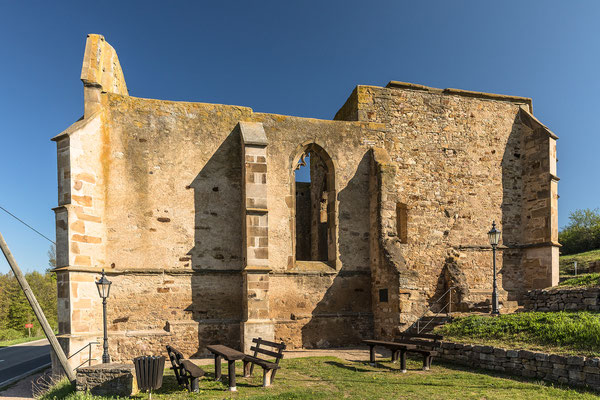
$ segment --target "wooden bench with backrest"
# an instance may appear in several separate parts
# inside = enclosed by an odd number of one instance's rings
[[[205,371],[189,360],[184,358],[183,354],[171,346],[167,345],[166,347],[169,358],[172,364],[171,368],[174,372],[178,384],[184,386],[189,392],[199,392],[199,387],[198,382],[200,377],[205,376]]]
[[[439,352],[443,336],[434,334],[417,334],[401,333],[396,335],[395,342],[406,345],[415,346],[406,350],[406,352],[415,353],[420,353],[423,357],[423,370],[430,370],[432,360]]]
[[[396,340],[392,341],[370,340],[363,340],[362,342],[370,346],[370,361],[371,365],[375,365],[375,347],[379,346],[389,349],[392,354],[392,362],[396,362],[400,359],[400,368],[402,372],[406,372],[406,354],[410,352],[413,353],[420,353],[423,357],[423,370],[429,370],[432,359],[438,352],[443,337],[439,335],[427,334],[408,334],[402,333],[397,335]]]
[[[278,362],[284,357],[283,352],[287,346],[283,342],[277,343],[261,339],[262,338],[255,338],[251,341],[256,344],[249,349],[254,352],[252,356],[246,355],[243,360],[244,368],[244,377],[251,377],[255,363],[263,368],[263,386],[265,387],[270,386],[275,376],[276,372],[280,367]],[[274,363],[258,357],[259,353],[275,359]],[[266,349],[263,347],[268,347],[277,351],[275,351]]]
[[[416,345],[412,345],[395,342],[378,340],[363,340],[362,342],[368,345],[370,349],[370,364],[375,367],[375,347],[382,347],[386,348],[391,351],[392,355],[392,362],[396,362],[398,359],[399,354],[400,356],[401,364],[401,368],[402,372],[406,372],[406,359],[405,355],[408,350],[412,349],[416,349]]]

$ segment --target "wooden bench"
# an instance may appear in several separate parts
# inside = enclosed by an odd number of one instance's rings
[[[198,392],[199,388],[198,384],[199,378],[205,375],[205,371],[189,360],[184,358],[183,354],[171,346],[167,345],[166,347],[169,358],[172,364],[171,369],[174,371],[178,384],[184,386],[189,392]]]
[[[420,353],[423,357],[423,370],[429,370],[430,368],[433,357],[437,355],[440,348],[443,337],[444,336],[432,334],[415,334],[401,333],[396,336],[395,342],[407,345],[416,346],[406,351],[413,353]]]
[[[370,363],[373,367],[375,364],[375,347],[382,347],[386,348],[390,350],[392,354],[392,362],[398,361],[398,357],[400,354],[401,366],[401,371],[406,373],[406,359],[405,355],[408,350],[416,349],[416,345],[411,345],[394,342],[377,340],[363,340],[362,342],[366,344],[370,347]]]
[[[429,370],[434,356],[438,354],[438,350],[441,344],[442,336],[429,334],[402,334],[397,335],[396,341],[364,340],[362,342],[370,346],[370,361],[371,365],[375,365],[375,347],[377,346],[386,348],[390,350],[392,354],[392,362],[396,362],[400,360],[400,366],[401,372],[406,373],[406,353],[420,353],[423,357],[423,370]]]
[[[264,340],[260,338],[255,338],[251,341],[257,345],[251,347],[250,350],[254,352],[252,356],[246,355],[243,360],[244,368],[244,377],[251,377],[255,363],[263,368],[263,387],[270,386],[275,376],[276,372],[279,368],[279,362],[283,357],[283,350],[285,350],[286,346],[283,342],[279,343]],[[274,358],[274,363],[257,357],[259,353]],[[268,350],[260,347],[265,346],[277,350],[277,351]]]

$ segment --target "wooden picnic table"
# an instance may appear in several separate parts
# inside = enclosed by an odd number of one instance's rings
[[[228,361],[229,391],[236,391],[235,366],[235,361],[244,359],[246,356],[245,354],[229,347],[222,345],[210,345],[206,347],[210,352],[214,354],[215,362],[215,380],[221,380],[221,363],[223,358]]]

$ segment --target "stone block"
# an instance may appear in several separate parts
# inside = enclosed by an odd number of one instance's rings
[[[519,353],[519,357],[526,360],[534,359],[535,355],[535,353],[527,350],[520,350]]]
[[[522,372],[522,376],[530,378],[534,378],[537,377],[537,374],[535,370],[531,370],[525,369]]]
[[[498,358],[502,357],[503,358],[507,356],[507,350],[502,348],[494,348],[493,354]]]
[[[111,363],[107,364],[99,364],[87,367],[78,368],[76,374],[76,390],[81,391],[88,392],[96,396],[114,396],[127,397],[136,394],[138,391],[137,382],[135,376],[135,368],[133,364],[126,364]]]
[[[585,378],[585,374],[582,372],[578,370],[569,370],[568,373],[569,380],[577,381],[578,382],[582,382]]]
[[[589,357],[591,358],[586,358],[585,363],[586,366],[594,367],[599,368],[600,366],[600,360],[599,358],[595,358]]]
[[[591,374],[600,375],[600,368],[586,365],[586,366],[583,367],[583,372],[585,372],[587,374]]]
[[[553,354],[549,356],[549,361],[556,364],[566,364],[567,360],[567,358],[563,356]]]
[[[585,357],[581,356],[570,356],[568,357],[567,358],[567,363],[568,365],[579,366],[583,366],[585,363]]]
[[[266,340],[273,341],[275,340],[274,326],[272,321],[266,320],[259,320],[257,321],[246,321],[241,323],[241,331],[242,343],[243,347],[242,351],[248,353],[250,352],[250,348],[252,345],[252,339],[259,337]]]
[[[519,356],[519,350],[507,350],[506,352],[506,356],[510,358],[515,358]]]
[[[586,374],[585,378],[585,382],[588,384],[593,385],[600,385],[600,375],[596,374]]]

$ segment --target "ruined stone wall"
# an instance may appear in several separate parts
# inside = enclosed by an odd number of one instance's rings
[[[404,285],[411,290],[404,295],[416,297],[415,289],[430,300],[437,298],[446,286],[442,273],[445,261],[449,257],[456,259],[467,280],[468,290],[467,300],[474,309],[489,301],[491,290],[491,253],[486,234],[495,219],[503,233],[497,259],[502,300],[517,300],[532,284],[521,268],[523,249],[528,243],[528,233],[522,225],[524,210],[524,169],[525,141],[532,130],[520,120],[521,109],[530,110],[529,99],[472,93],[450,89],[442,90],[415,85],[390,83],[387,88],[358,86],[335,118],[384,123],[384,134],[372,143],[388,152],[392,165],[396,166],[394,200],[407,205],[408,223],[408,239],[406,244],[397,239],[390,241],[396,259],[418,275],[418,280],[409,279]],[[390,205],[382,215],[381,226],[396,226],[396,216]],[[545,162],[540,168],[541,174],[555,155],[542,149],[538,158]],[[544,277],[553,272],[539,265],[530,270]],[[417,302],[411,301],[403,307],[411,307]],[[389,236],[397,234],[390,230]],[[547,265],[549,260],[540,262]]]
[[[552,240],[554,233],[556,180],[544,172],[552,169],[555,145],[539,122],[532,117],[528,100],[395,84],[387,88],[358,86],[333,121],[257,113],[246,107],[129,98],[115,51],[99,35],[89,35],[82,73],[85,97],[85,116],[58,137],[59,206],[56,210],[60,332],[71,353],[101,332],[100,303],[93,282],[103,267],[114,284],[108,306],[111,354],[118,360],[162,352],[165,344],[172,344],[188,355],[204,353],[206,344],[219,342],[240,348],[248,344],[248,336],[262,332],[293,347],[321,347],[354,344],[369,336],[388,336],[414,322],[448,285],[447,262],[464,273],[464,302],[474,305],[488,301],[491,288],[491,258],[486,235],[494,218],[504,234],[498,257],[502,301],[519,297],[527,287],[552,275],[555,249],[547,240],[537,244],[532,231]],[[293,174],[299,158],[307,151],[316,153],[328,172],[317,177],[313,205],[326,201],[313,210],[313,221],[325,219],[326,248],[312,261],[296,260],[296,185]],[[536,207],[524,206],[525,160],[538,166],[525,179],[535,185]],[[398,237],[397,210],[407,210],[407,241]],[[525,246],[528,266],[525,274],[521,266]]]
[[[272,316],[275,320],[275,331],[277,339],[283,341],[292,348],[309,348],[340,347],[359,343],[361,339],[372,336],[372,320],[370,296],[370,280],[368,274],[356,272],[325,273],[313,272],[286,273],[280,272],[272,275],[270,292]]]
[[[111,321],[121,321],[110,326],[116,338],[116,357],[129,357],[142,347],[156,354],[170,343],[188,355],[205,353],[207,344],[218,342],[239,347],[242,312],[242,270],[241,155],[239,133],[234,132],[235,125],[250,114],[249,108],[155,101],[107,94],[103,104],[110,117],[109,141],[110,152],[105,161],[107,173],[106,223],[108,227],[107,266],[116,273],[114,287],[117,295],[110,301]]]
[[[371,331],[371,318],[369,279],[369,219],[364,210],[368,205],[368,146],[362,137],[376,134],[363,124],[314,120],[252,113],[248,108],[139,99],[105,92],[101,97],[104,122],[93,146],[102,150],[95,170],[102,179],[103,208],[100,217],[106,233],[102,241],[105,268],[114,285],[108,305],[111,337],[111,353],[116,360],[129,358],[142,350],[158,355],[166,343],[172,343],[188,354],[202,353],[206,344],[219,341],[238,348],[243,308],[242,272],[241,153],[239,133],[235,128],[239,121],[253,119],[264,124],[269,143],[267,147],[269,223],[269,265],[275,274],[269,285],[272,316],[276,324],[276,336],[290,342],[290,346],[340,345],[344,343],[356,343]],[[335,164],[337,202],[335,206],[336,262],[311,264],[299,267],[294,259],[293,231],[294,225],[292,159],[301,153],[303,143],[321,142]],[[310,301],[293,302],[291,293],[307,294],[303,274],[311,278]],[[93,282],[98,270],[71,262],[71,270],[76,267]],[[341,134],[350,136],[354,144],[345,147],[337,137]],[[80,333],[66,327],[64,333]],[[300,316],[293,323],[291,314]]]
[[[376,136],[380,127],[356,123],[317,120],[266,114],[255,114],[254,118],[263,124],[269,143],[268,147],[269,247],[269,264],[273,270],[270,281],[270,307],[275,323],[275,337],[286,342],[292,347],[332,346],[359,343],[360,339],[371,334],[372,326],[370,284],[369,238],[370,223],[368,211],[369,159],[368,138]],[[328,215],[334,225],[335,262],[296,262],[293,243],[294,227],[294,163],[310,143],[315,143],[326,152],[332,161],[335,178],[335,194]]]

